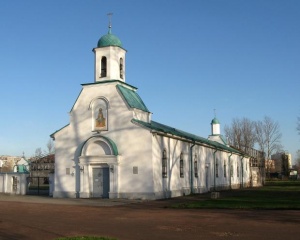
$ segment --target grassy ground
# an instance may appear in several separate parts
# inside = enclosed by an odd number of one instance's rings
[[[206,194],[206,196],[201,198],[197,201],[189,201],[185,203],[175,204],[171,207],[178,208],[194,208],[227,209],[291,209],[296,210],[300,209],[300,181],[268,181],[264,187],[256,188],[248,188],[236,190],[226,191],[220,191],[220,199],[211,199],[209,194]]]

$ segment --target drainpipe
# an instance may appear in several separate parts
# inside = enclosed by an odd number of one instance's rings
[[[195,144],[194,142],[190,148],[190,181],[191,191],[191,195],[193,192],[193,148],[195,145]]]
[[[229,166],[229,179],[230,189],[232,189],[231,182],[231,171],[232,173],[231,164],[231,157],[233,153],[231,151],[231,153],[228,158]]]
[[[242,161],[244,158],[244,156],[242,156],[241,161],[241,177],[242,175],[241,182],[241,188],[243,188],[243,161]]]
[[[216,159],[215,155],[218,150],[216,148],[213,154],[214,162],[214,191],[216,191]]]

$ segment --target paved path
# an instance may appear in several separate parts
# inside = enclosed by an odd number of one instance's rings
[[[280,240],[299,239],[300,233],[300,211],[250,211],[228,210],[197,210],[175,209],[169,208],[170,204],[181,201],[185,198],[156,201],[111,200],[95,199],[54,199],[47,197],[25,196],[6,196],[0,195],[0,240],[13,239],[42,239],[49,240],[64,236],[80,236],[84,235],[95,236],[108,236],[123,240],[147,240],[170,239],[174,240],[205,239],[243,239],[247,240],[260,239]]]
[[[54,198],[47,196],[22,195],[18,195],[0,194],[0,202],[13,202],[32,203],[53,204],[67,205],[96,206],[100,207],[121,205],[134,203],[145,202],[145,201],[140,200],[118,199],[97,199],[93,198],[87,199],[83,199],[61,198]]]

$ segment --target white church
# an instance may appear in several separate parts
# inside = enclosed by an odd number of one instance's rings
[[[94,82],[81,85],[82,89],[70,112],[70,123],[51,135],[55,142],[55,168],[53,198],[101,198],[160,199],[219,190],[253,186],[256,179],[255,173],[250,170],[250,158],[243,153],[233,148],[229,147],[220,132],[220,123],[215,117],[211,123],[211,134],[207,139],[160,123],[152,120],[152,114],[138,94],[136,87],[126,83],[126,52],[119,38],[113,34],[110,25],[108,33],[100,38],[97,45],[93,50],[95,57]]]

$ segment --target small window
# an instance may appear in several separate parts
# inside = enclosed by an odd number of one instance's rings
[[[183,157],[183,153],[181,153],[180,156],[180,177],[183,178],[184,176],[184,166]]]
[[[163,150],[162,163],[162,176],[163,178],[167,178],[167,154],[166,149]]]
[[[102,57],[101,62],[101,77],[106,77],[107,75],[107,58],[106,57]]]

